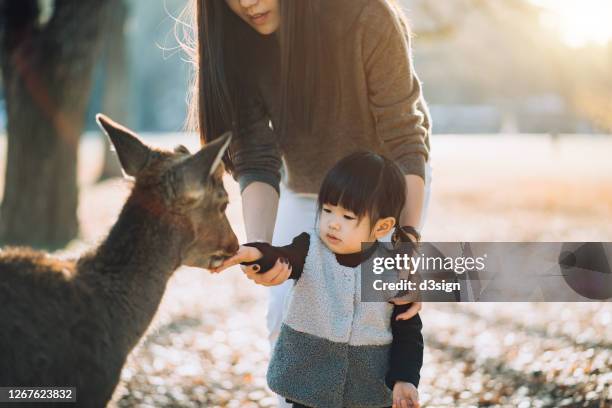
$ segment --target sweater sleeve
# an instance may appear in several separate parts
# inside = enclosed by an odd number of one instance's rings
[[[430,117],[422,95],[422,87],[413,67],[408,27],[404,30],[394,11],[386,2],[374,0],[367,3],[360,17],[362,49],[369,93],[370,109],[376,122],[376,128],[389,157],[396,162],[404,174],[415,174],[425,179],[425,163],[428,158],[429,150],[425,140],[430,131]]]
[[[251,183],[257,181],[269,184],[279,193],[281,161],[281,156],[274,131],[270,128],[270,118],[256,89],[252,86],[248,93],[250,97],[243,98],[243,105],[239,107],[239,129],[229,148],[229,153],[234,167],[233,176],[239,183],[241,192]]]
[[[406,311],[412,304],[395,305],[391,319],[391,325],[393,337],[388,371],[385,380],[387,387],[392,390],[395,382],[402,381],[411,383],[418,388],[420,377],[420,371],[423,361],[423,353],[424,345],[422,333],[422,322],[418,313],[410,319],[406,320],[395,320],[396,316]]]
[[[263,256],[257,261],[242,263],[242,265],[250,265],[257,264],[261,267],[259,273],[264,273],[271,269],[279,258],[283,258],[287,259],[292,268],[291,275],[288,277],[297,281],[301,276],[308,251],[310,242],[310,235],[304,232],[293,239],[292,243],[286,246],[280,247],[276,247],[264,242],[256,242],[244,244],[250,246],[259,249]]]

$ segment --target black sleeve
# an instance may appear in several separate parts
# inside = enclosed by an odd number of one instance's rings
[[[258,264],[261,268],[258,273],[264,273],[271,269],[279,258],[283,258],[287,259],[292,268],[290,279],[298,280],[302,273],[306,256],[308,252],[310,241],[310,237],[308,233],[304,232],[293,239],[292,243],[286,246],[280,247],[276,247],[264,242],[252,242],[244,245],[254,247],[262,252],[263,257],[255,261],[242,263],[242,265],[249,265]]]
[[[279,193],[280,171],[282,164],[281,155],[275,133],[269,126],[270,116],[267,111],[256,88],[250,85],[239,107],[239,130],[232,140],[229,149],[229,153],[234,168],[232,173],[234,178],[239,182],[241,194],[251,182],[259,181],[270,185]]]
[[[406,320],[395,320],[396,316],[406,311],[411,305],[410,303],[403,305],[395,305],[391,319],[391,325],[393,338],[391,348],[389,369],[385,381],[388,388],[392,389],[396,381],[402,381],[411,383],[418,388],[420,377],[420,371],[423,361],[423,352],[424,346],[422,332],[422,323],[418,313],[410,319]]]

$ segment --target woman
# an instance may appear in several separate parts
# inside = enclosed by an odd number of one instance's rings
[[[298,233],[309,228],[316,212],[316,195],[324,175],[341,158],[357,150],[371,150],[391,158],[401,169],[406,181],[406,202],[400,221],[416,240],[421,227],[430,178],[429,149],[430,122],[420,83],[413,69],[407,24],[398,7],[390,0],[194,0],[196,4],[197,48],[197,78],[193,93],[192,118],[199,126],[202,143],[206,143],[229,129],[236,134],[225,159],[226,167],[240,184],[247,242],[262,241],[278,244],[288,243]],[[278,264],[262,275],[252,268],[243,269],[249,278],[262,285],[272,286],[267,320],[271,343],[278,335],[286,298],[292,282],[286,282],[290,272],[285,264]],[[406,313],[406,319],[417,313],[422,306],[416,302]],[[231,259],[218,270],[232,264]]]

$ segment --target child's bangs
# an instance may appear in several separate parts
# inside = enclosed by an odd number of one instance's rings
[[[340,206],[352,212],[360,219],[368,214],[373,209],[376,196],[378,177],[372,177],[372,174],[367,174],[369,169],[365,167],[354,166],[350,171],[332,171],[322,184],[318,200],[319,211],[326,204]]]

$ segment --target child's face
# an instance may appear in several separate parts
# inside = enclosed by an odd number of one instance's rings
[[[342,207],[329,204],[324,204],[319,219],[319,235],[322,240],[332,252],[339,254],[346,254],[360,252],[362,242],[372,242],[387,234],[393,227],[395,223],[395,219],[391,217],[379,220],[371,229],[370,217],[366,215],[359,220],[354,213]]]

